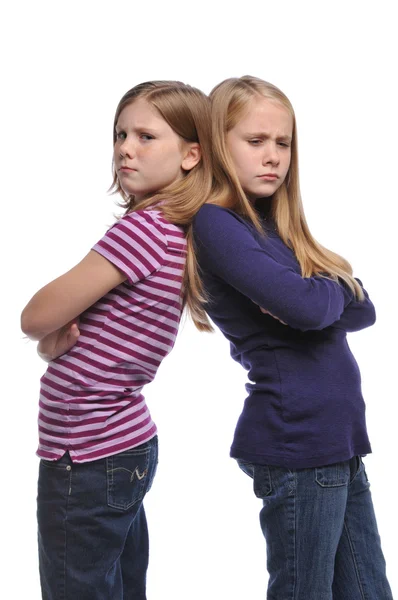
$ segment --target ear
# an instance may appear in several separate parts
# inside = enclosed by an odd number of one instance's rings
[[[186,171],[189,171],[199,163],[201,159],[201,149],[199,143],[190,144],[184,157],[181,164],[181,168]]]

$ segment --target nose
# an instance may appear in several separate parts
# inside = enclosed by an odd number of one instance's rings
[[[120,145],[119,147],[119,151],[122,158],[126,157],[127,158],[131,159],[134,157],[135,153],[134,145],[131,139],[130,139],[126,137]]]
[[[278,148],[275,142],[269,141],[265,146],[263,158],[263,165],[272,164],[273,166],[277,166],[278,165],[280,160]]]

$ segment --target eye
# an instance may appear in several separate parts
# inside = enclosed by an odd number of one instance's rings
[[[153,139],[156,139],[152,135],[144,133],[141,133],[139,138],[145,141],[149,141]]]
[[[122,141],[126,139],[126,132],[122,131],[118,131],[120,132],[116,132],[116,139],[118,140],[122,140]]]
[[[279,142],[278,145],[284,148],[290,148],[290,143],[286,142]]]
[[[252,139],[248,140],[248,143],[253,146],[259,146],[262,142],[262,140],[260,139]]]

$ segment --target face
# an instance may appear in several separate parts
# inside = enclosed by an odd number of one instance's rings
[[[281,186],[286,177],[290,165],[293,124],[293,118],[289,111],[278,102],[264,98],[256,98],[251,101],[248,111],[244,116],[227,134],[227,145],[240,182],[243,189],[250,200],[254,201],[259,198],[269,197]]]
[[[114,161],[119,183],[126,195],[134,195],[136,202],[182,178],[184,171],[193,167],[189,164],[190,152],[189,145],[173,130],[154,107],[142,97],[123,108],[116,125],[116,142],[114,146]]]

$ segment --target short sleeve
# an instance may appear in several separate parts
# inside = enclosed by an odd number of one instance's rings
[[[100,241],[91,248],[113,264],[125,274],[129,283],[133,284],[146,278],[161,268],[165,261],[167,249],[167,239],[160,221],[157,217],[157,212],[143,210],[130,213],[124,216],[111,227]]]

